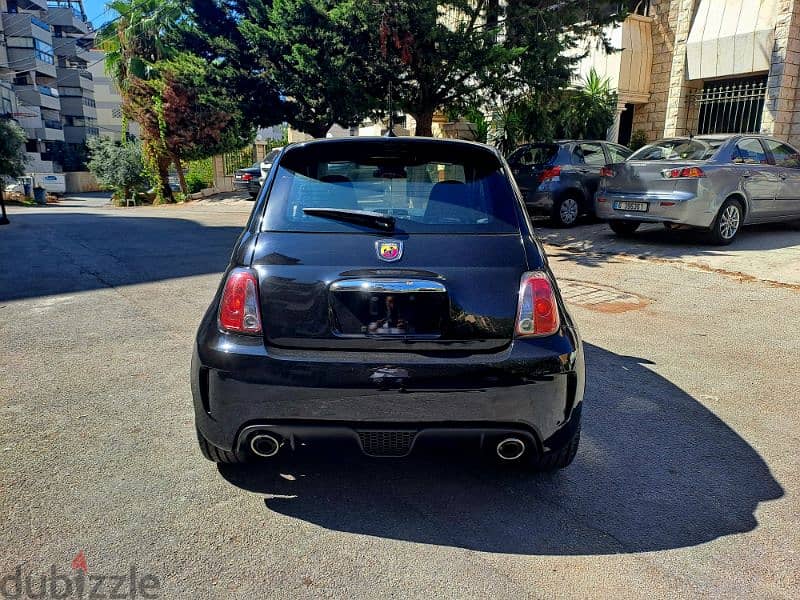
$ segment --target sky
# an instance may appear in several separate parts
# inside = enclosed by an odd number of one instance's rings
[[[115,16],[115,12],[111,11],[106,12],[106,0],[83,0],[84,9],[88,18],[89,18],[96,29]]]

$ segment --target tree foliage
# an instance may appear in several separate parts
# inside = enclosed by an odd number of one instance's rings
[[[616,113],[617,101],[617,93],[611,89],[609,80],[599,77],[593,68],[579,88],[566,91],[562,104],[562,109],[559,114],[554,115],[556,123],[561,124],[558,133],[558,137],[577,139],[605,139],[608,128],[613,124]]]
[[[21,176],[25,173],[26,159],[24,148],[26,141],[26,136],[24,131],[15,121],[8,119],[0,118],[0,186],[2,186],[2,177],[9,177],[15,178]]]
[[[148,183],[140,143],[131,141],[123,145],[108,138],[93,137],[88,140],[90,159],[87,166],[89,170],[98,180],[102,184],[113,189],[117,197],[121,199],[129,198],[132,193],[145,189]]]
[[[172,193],[168,179],[170,163],[174,164],[184,192],[188,192],[182,161],[205,157],[241,146],[252,139],[254,128],[243,117],[236,93],[229,93],[228,83],[224,78],[225,70],[217,68],[202,57],[182,51],[180,41],[183,29],[188,26],[184,4],[175,0],[116,0],[109,5],[120,14],[120,19],[101,30],[102,47],[107,51],[106,69],[119,85],[123,98],[123,110],[126,117],[137,122],[141,126],[146,165],[156,183],[157,201],[171,201]]]

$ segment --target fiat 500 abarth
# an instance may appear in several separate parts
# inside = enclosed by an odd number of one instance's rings
[[[342,441],[370,456],[404,456],[452,444],[468,444],[499,461],[514,462],[539,470],[562,468],[571,463],[578,448],[585,374],[582,344],[530,222],[506,162],[492,147],[467,142],[413,138],[354,138],[314,141],[288,146],[276,160],[235,249],[217,293],[198,329],[191,374],[199,446],[207,459],[225,463],[277,457]]]

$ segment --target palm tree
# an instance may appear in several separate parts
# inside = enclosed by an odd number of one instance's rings
[[[176,54],[170,44],[170,36],[181,16],[181,5],[174,0],[112,0],[107,6],[119,15],[100,29],[100,48],[106,52],[105,63],[106,71],[119,88],[123,101],[123,113],[126,118],[134,118],[142,127],[143,146],[156,180],[157,201],[172,201],[172,192],[168,182],[169,163],[174,159],[173,153],[169,152],[164,141],[162,122],[164,118],[159,114],[160,106],[159,64]]]

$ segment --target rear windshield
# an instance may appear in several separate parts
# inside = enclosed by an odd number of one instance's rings
[[[423,233],[510,233],[519,231],[514,194],[497,158],[487,150],[469,145],[412,143],[400,141],[362,142],[347,143],[320,143],[288,149],[281,161],[268,199],[263,228],[270,231],[321,232],[375,231],[364,226],[306,214],[304,208],[327,208],[369,211],[394,216],[396,232]]]
[[[558,152],[558,146],[554,144],[540,143],[542,144],[533,144],[518,149],[509,156],[508,161],[510,164],[527,166],[528,165],[542,165],[547,164],[554,160]]]
[[[268,163],[272,163],[278,157],[280,153],[280,149],[274,149],[265,155],[263,162]]]
[[[632,161],[665,160],[673,160],[677,161],[686,160],[706,160],[711,158],[721,144],[723,140],[677,139],[657,141],[653,144],[645,146],[627,158]]]

